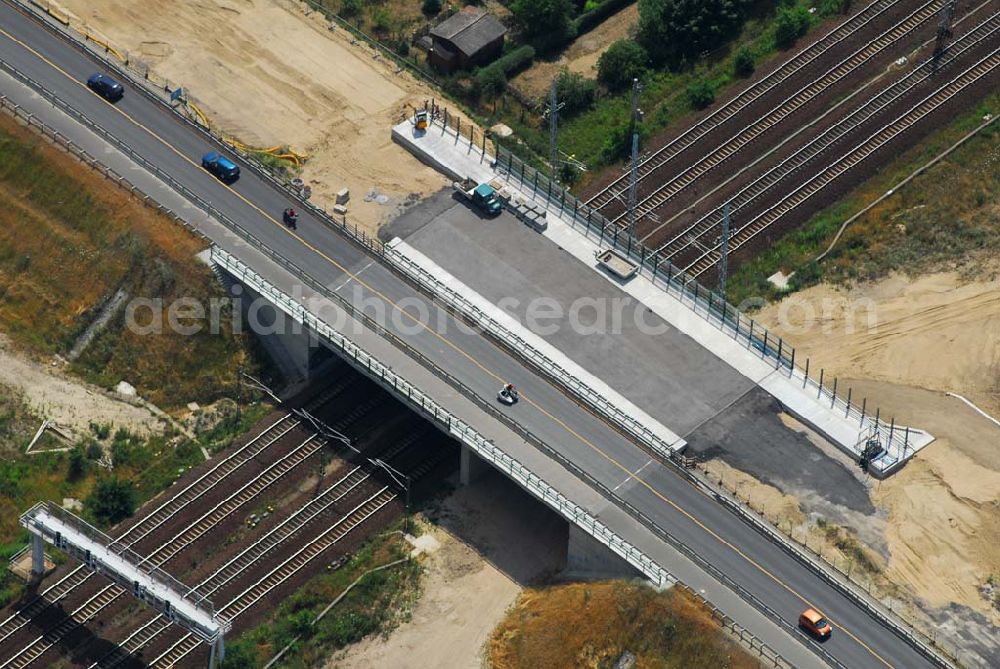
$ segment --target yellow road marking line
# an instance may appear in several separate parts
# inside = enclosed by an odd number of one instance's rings
[[[324,253],[236,191],[229,184],[221,184],[238,198],[306,247],[327,261],[353,280],[374,294],[466,359],[489,376],[499,381],[503,379],[455,344],[427,326],[380,292],[364,282],[338,262]],[[708,534],[740,556],[753,566],[808,606],[819,609],[807,599],[744,553],[736,546],[716,533],[684,509],[662,494],[641,478],[635,477],[636,481],[648,489],[651,493],[683,515]],[[539,405],[522,395],[523,400],[632,478],[633,472]],[[200,169],[200,164],[185,155],[153,131],[114,105],[98,96],[106,104],[136,126],[142,129],[184,160]],[[0,27],[0,33],[27,50],[80,87],[85,85],[29,46]],[[828,617],[837,627],[864,648],[872,655],[888,667],[894,666],[841,624]]]

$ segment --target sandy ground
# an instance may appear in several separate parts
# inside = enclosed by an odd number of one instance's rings
[[[340,29],[331,31],[319,13],[305,14],[305,6],[291,0],[205,0],[198,2],[163,2],[159,0],[58,0],[62,8],[99,35],[152,67],[157,74],[183,86],[217,126],[248,144],[264,147],[286,145],[311,155],[301,177],[313,186],[314,198],[322,206],[332,206],[334,193],[346,186],[351,191],[349,216],[371,231],[413,193],[424,194],[445,186],[445,178],[422,164],[391,141],[390,127],[403,118],[410,104],[421,105],[435,94],[407,72],[397,72],[395,64],[373,56],[372,49],[362,43],[352,44],[350,35]],[[365,202],[365,195],[374,189],[389,198],[385,203]]]
[[[824,367],[828,378],[840,377],[841,387],[853,387],[854,397],[868,397],[899,424],[919,426],[932,432],[938,439],[889,480],[871,483],[871,499],[886,518],[883,532],[888,556],[886,576],[908,589],[935,619],[946,609],[968,620],[968,612],[956,607],[964,606],[1000,625],[1000,611],[980,590],[990,575],[1000,575],[1000,428],[947,392],[960,393],[1000,419],[1000,280],[963,283],[956,274],[942,273],[911,279],[897,277],[845,291],[821,284],[761,310],[757,318],[787,338],[801,354],[811,356],[813,369]],[[780,493],[750,481],[745,485],[763,500],[789,502]],[[794,521],[796,514],[785,509],[785,515]]]
[[[597,78],[597,62],[606,49],[616,40],[627,36],[632,28],[638,21],[638,4],[632,4],[610,17],[591,31],[578,38],[554,61],[537,61],[532,67],[515,77],[512,81],[513,85],[529,95],[539,96],[545,94],[551,84],[552,79],[564,68],[589,78]]]
[[[81,435],[88,433],[90,422],[113,424],[139,434],[162,431],[162,422],[149,410],[110,398],[99,390],[80,381],[63,375],[55,368],[30,360],[10,349],[4,336],[0,334],[0,385],[11,387],[24,397],[25,401],[37,414]]]
[[[808,289],[761,311],[759,319],[811,356],[814,371],[824,366],[827,378],[840,377],[866,378],[962,394],[990,413],[1000,414],[1000,281],[962,283],[956,274],[946,273],[925,276],[914,280],[896,276],[873,285],[843,290],[824,285]]]
[[[353,667],[391,667],[399,669],[421,669],[428,667],[477,669],[483,665],[484,647],[494,627],[514,603],[524,586],[553,571],[565,557],[566,530],[562,521],[499,474],[492,473],[470,486],[459,489],[427,514],[434,524],[425,524],[426,531],[437,540],[439,547],[423,557],[426,571],[423,582],[423,593],[410,619],[385,638],[370,638],[339,653],[328,662],[327,669]]]

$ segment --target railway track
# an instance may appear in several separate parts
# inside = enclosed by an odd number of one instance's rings
[[[238,554],[192,589],[191,594],[207,599],[249,571],[255,563],[259,563],[271,552],[287,541],[320,515],[342,500],[372,478],[374,466],[359,465],[353,469],[266,534]],[[113,669],[128,660],[130,656],[150,643],[171,626],[171,622],[161,615],[155,617],[132,632],[115,650],[89,665],[88,669]],[[420,430],[393,446],[379,456],[391,462],[404,454],[426,436],[426,430]],[[427,458],[410,473],[416,480],[439,462],[438,458]]]
[[[395,499],[398,494],[384,487],[360,503],[335,523],[323,530],[306,544],[302,549],[279,564],[228,602],[219,612],[230,620],[234,619],[294,576],[328,548],[335,544]],[[164,669],[178,666],[181,661],[201,645],[201,639],[191,634],[186,634],[150,663],[151,667]]]
[[[825,72],[818,78],[788,96],[774,108],[734,134],[710,152],[683,169],[678,175],[658,185],[641,199],[636,206],[636,216],[639,220],[661,207],[694,183],[717,168],[796,112],[800,111],[828,90],[862,68],[873,59],[935,17],[938,11],[938,0],[926,0],[918,8],[878,36],[871,42],[858,49]],[[618,224],[627,214],[627,210],[610,219],[612,223]],[[649,236],[659,230],[660,223],[645,235]]]
[[[301,421],[293,413],[287,413],[266,428],[258,435],[227,456],[186,486],[177,494],[161,503],[156,509],[125,530],[115,541],[123,543],[126,548],[132,548],[137,543],[184,511],[286,435],[300,425]],[[64,599],[88,580],[92,573],[81,565],[43,591],[0,623],[0,643],[22,628],[49,606]],[[308,402],[307,407],[316,409],[350,387],[358,379],[354,374],[343,377]]]
[[[801,147],[788,157],[743,187],[727,201],[732,215],[737,214],[757,201],[765,194],[770,192],[783,180],[802,168],[847,135],[901,99],[919,85],[929,80],[935,73],[933,59],[927,59],[901,78]],[[723,206],[713,209],[655,249],[653,253],[659,263],[668,261],[676,265],[683,265],[678,259],[696,249],[706,250],[719,243],[718,233],[724,215]],[[995,39],[1000,31],[1000,11],[956,40],[938,65],[938,72],[988,40]]]
[[[730,241],[730,252],[735,252],[781,218],[799,207],[846,172],[860,164],[885,145],[960,93],[994,72],[1000,64],[1000,48],[992,52],[926,97],[895,120],[881,128],[798,187],[780,202],[767,209],[736,230]],[[712,244],[683,270],[696,278],[715,266],[719,258],[719,244]]]
[[[758,81],[754,83],[680,135],[659,148],[643,160],[638,167],[638,175],[640,182],[705,136],[784,83],[836,47],[868,26],[896,4],[900,0],[875,0],[864,8]],[[586,203],[597,211],[620,199],[628,184],[628,176],[623,174],[602,190],[587,200]]]
[[[116,541],[130,547],[192,504],[259,454],[297,426],[298,420],[291,414],[287,414],[268,427],[258,436],[207,471],[172,498],[163,502],[157,509],[124,532]],[[0,623],[0,644],[48,606],[63,599],[88,579],[92,573],[81,565],[77,567],[57,582],[49,586],[26,605]]]
[[[128,530],[116,542],[128,537],[125,547],[130,547],[202,498],[241,467],[299,426],[302,422],[292,414],[286,414],[256,437],[205,473]],[[312,455],[324,445],[313,434],[284,457],[271,464],[261,473],[185,528],[169,542],[163,545],[147,559],[159,566],[167,561]],[[0,665],[0,669],[24,667],[31,663],[68,634],[92,618],[125,591],[113,585],[106,585],[54,628],[44,633]],[[0,627],[3,632],[0,643],[21,629],[53,603],[63,600],[92,577],[93,573],[81,565],[7,619]],[[308,403],[307,407],[316,409],[350,388],[359,378],[350,374],[343,381],[333,385]],[[380,396],[374,396],[371,402],[357,406],[345,419],[348,423],[357,419],[363,412],[379,403]]]

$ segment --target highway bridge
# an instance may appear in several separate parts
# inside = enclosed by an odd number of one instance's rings
[[[0,92],[95,155],[172,209],[219,247],[214,256],[252,289],[279,304],[289,298],[300,306],[284,306],[286,312],[308,323],[357,366],[365,358],[380,380],[455,435],[454,421],[466,431],[466,468],[473,468],[470,452],[484,457],[578,525],[580,531],[609,545],[632,565],[664,586],[676,578],[693,588],[784,658],[785,666],[926,667],[947,665],[940,657],[870,603],[731,510],[668,462],[655,456],[572,399],[546,377],[489,338],[462,326],[449,312],[440,314],[447,328],[420,327],[399,305],[438,311],[424,294],[380,262],[378,253],[306,210],[294,232],[280,223],[282,209],[298,205],[291,195],[244,161],[242,179],[228,187],[201,170],[199,158],[208,148],[229,152],[142,87],[126,81],[126,97],[114,106],[93,95],[83,83],[101,64],[80,47],[11,2],[0,2]],[[838,631],[822,646],[806,638],[794,625],[798,613],[808,605],[824,611]],[[501,380],[517,379],[523,398],[515,413],[496,410],[493,399]],[[396,317],[375,324],[364,318],[363,308],[375,305]],[[348,323],[347,344],[334,325]],[[146,167],[129,164],[128,151]]]

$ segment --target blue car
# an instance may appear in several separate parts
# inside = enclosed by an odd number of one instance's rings
[[[111,102],[116,102],[122,98],[124,94],[124,89],[122,85],[110,77],[100,73],[94,73],[87,80],[87,86],[95,92]]]
[[[240,175],[240,167],[227,158],[217,152],[213,151],[205,154],[202,159],[202,167],[214,175],[223,182],[228,184],[236,181]]]

